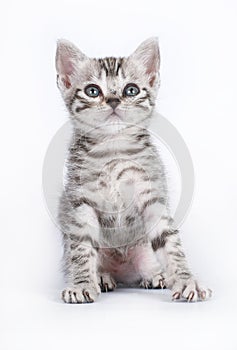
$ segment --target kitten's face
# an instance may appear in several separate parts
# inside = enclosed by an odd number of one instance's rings
[[[56,60],[56,65],[58,73],[58,85],[70,114],[78,128],[84,130],[107,125],[106,132],[115,132],[126,127],[126,123],[142,126],[147,126],[147,122],[155,104],[158,84],[159,54],[158,45],[156,39],[150,39],[145,42],[128,58],[116,58],[94,59],[88,58],[83,54],[73,45],[66,41],[60,41],[58,45]]]

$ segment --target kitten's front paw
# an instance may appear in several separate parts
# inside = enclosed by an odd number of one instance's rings
[[[62,300],[66,303],[91,303],[95,301],[100,293],[100,291],[98,287],[93,284],[88,284],[84,283],[75,287],[69,287],[62,291],[62,296],[61,294]]]
[[[99,285],[101,289],[102,293],[103,292],[113,291],[116,287],[116,283],[114,279],[113,279],[109,273],[101,273],[99,276]]]
[[[199,285],[197,281],[192,278],[188,278],[190,279],[180,279],[176,281],[172,289],[173,299],[174,300],[178,300],[182,298],[183,298],[189,302],[192,302],[200,300],[206,300],[210,298],[212,294],[211,290],[205,287]]]

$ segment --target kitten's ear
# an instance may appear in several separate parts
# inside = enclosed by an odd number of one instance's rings
[[[83,61],[88,57],[82,53],[76,46],[69,41],[67,40],[61,39],[57,41],[56,62],[56,69],[59,76],[63,84],[67,89],[71,87],[72,83],[73,76],[75,76],[76,75],[77,67],[81,60],[82,61]]]
[[[130,56],[144,66],[147,74],[149,75],[149,81],[151,86],[153,86],[155,80],[160,67],[160,55],[159,51],[158,38],[154,37],[148,39],[141,43],[134,53]]]

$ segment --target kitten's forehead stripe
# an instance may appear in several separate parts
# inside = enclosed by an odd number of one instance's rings
[[[121,66],[121,63],[119,62],[117,63],[116,76],[118,76],[119,70]]]
[[[99,59],[98,59],[101,69],[105,71],[107,77],[113,77],[118,76],[120,68],[123,76],[124,74],[124,73],[121,68],[124,61],[124,58],[106,57],[107,58]]]

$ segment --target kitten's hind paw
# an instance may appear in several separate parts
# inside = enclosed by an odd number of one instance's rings
[[[101,289],[101,292],[106,292],[113,291],[116,287],[116,283],[114,279],[113,279],[109,273],[101,273],[99,277],[99,285]]]
[[[190,278],[186,280],[185,279],[181,279],[175,282],[174,287],[173,285],[172,291],[173,295],[172,296],[174,301],[182,298],[186,300],[188,302],[194,302],[199,300],[202,301],[209,299],[212,295],[212,291],[208,288],[199,285],[193,278]]]
[[[150,289],[165,289],[166,287],[165,282],[165,278],[161,275],[159,274],[150,279],[144,279],[140,282],[140,286],[141,288]]]
[[[86,303],[93,303],[97,298],[100,293],[100,290],[92,284],[87,284],[83,283],[82,285],[75,287],[69,288],[65,288],[67,289],[63,290],[61,295],[62,299],[65,303],[72,303],[74,304],[79,303],[77,304]]]

